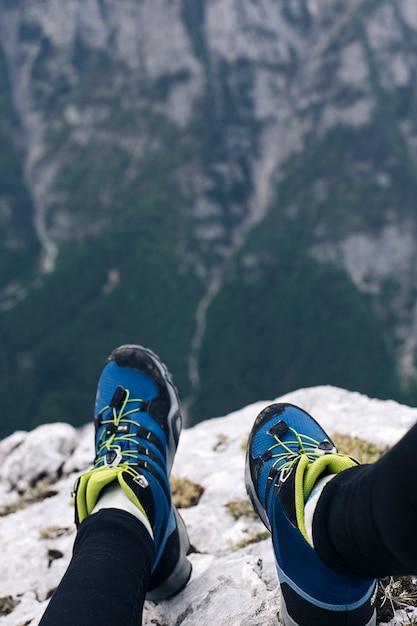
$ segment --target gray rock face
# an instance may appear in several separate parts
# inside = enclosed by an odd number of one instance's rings
[[[41,426],[27,434],[19,431],[0,441],[0,480],[8,483],[11,489],[23,492],[45,477],[54,482],[58,479],[64,464],[74,451],[78,439],[75,429],[67,424],[55,424]]]
[[[265,529],[258,520],[244,514],[233,517],[229,510],[230,503],[246,501],[244,482],[245,444],[256,415],[265,407],[266,402],[259,402],[223,418],[213,419],[183,431],[173,471],[176,477],[188,478],[204,487],[204,492],[197,505],[181,509],[195,552],[189,556],[193,564],[193,575],[185,590],[167,602],[145,604],[144,625],[156,624],[194,626],[198,624],[269,626],[278,625],[280,600],[271,541],[263,535]],[[0,570],[0,597],[10,596],[16,606],[10,614],[0,618],[3,626],[18,626],[24,623],[38,624],[52,590],[56,588],[70,560],[75,533],[70,492],[77,474],[90,467],[93,455],[93,430],[91,424],[77,431],[63,423],[40,427],[31,433],[18,432],[1,442],[2,463],[0,478],[0,531],[2,546],[2,566]],[[291,393],[280,399],[300,405],[312,413],[330,433],[336,431],[364,437],[381,444],[393,445],[417,419],[417,410],[391,402],[371,400],[362,395],[330,387],[317,387]],[[19,498],[13,485],[34,481],[38,474],[33,463],[25,465],[27,455],[32,459],[50,459],[50,470],[39,464],[49,480],[50,495],[41,501],[26,502],[26,506],[4,516],[4,506],[16,504]],[[19,450],[22,463],[27,472],[16,473],[15,463]],[[61,476],[57,478],[57,466],[61,466]]]
[[[270,0],[257,3],[213,0],[203,2],[194,15],[185,2],[161,0],[154,2],[79,0],[64,3],[48,0],[41,4],[24,0],[17,3],[2,3],[0,37],[12,78],[13,99],[21,121],[25,143],[25,169],[36,208],[38,232],[46,253],[45,269],[52,269],[56,244],[78,234],[74,216],[63,213],[62,201],[57,203],[52,190],[54,176],[63,162],[50,152],[49,130],[67,130],[76,143],[83,145],[93,141],[121,144],[137,159],[147,151],[145,126],[124,134],[109,128],[116,98],[120,107],[150,100],[143,86],[165,80],[170,81],[163,99],[153,98],[152,104],[175,123],[186,127],[192,120],[208,88],[221,90],[220,68],[227,63],[233,76],[230,87],[236,89],[235,97],[244,105],[244,93],[239,91],[239,68],[242,63],[249,69],[247,122],[255,122],[258,129],[254,144],[242,122],[240,129],[226,128],[226,141],[230,158],[223,164],[224,174],[231,182],[240,176],[237,163],[239,152],[256,144],[256,152],[249,158],[254,187],[248,204],[235,224],[232,241],[239,241],[239,234],[261,220],[268,208],[273,184],[282,177],[282,165],[289,155],[302,151],[310,134],[323,135],[336,126],[363,127],[370,121],[378,104],[370,73],[375,71],[382,87],[390,93],[411,84],[414,60],[402,34],[416,37],[416,23],[409,2],[385,0],[365,15],[364,2],[352,2],[348,11],[337,4],[302,2],[287,3],[285,8]],[[224,214],[219,205],[208,216],[199,209],[212,184],[209,180],[198,189],[195,205],[196,237],[219,242],[224,238]],[[83,90],[83,69],[91,55],[102,55],[108,63],[108,82],[90,99],[76,97]],[[403,138],[411,146],[415,144],[416,130],[405,126],[412,121],[405,117]],[[193,186],[205,172],[194,170],[191,174]],[[50,98],[58,98],[51,119]],[[363,22],[365,32],[355,28],[355,19]],[[220,95],[212,105],[226,106]],[[210,217],[207,231],[198,224]],[[340,101],[340,93],[349,93],[350,97]]]
[[[377,3],[355,0],[349,3],[307,0],[278,3],[274,0],[143,0],[21,0],[0,3],[0,45],[3,51],[15,122],[9,138],[16,147],[33,207],[32,222],[41,251],[40,266],[7,271],[0,289],[0,313],[9,311],[42,290],[44,277],[65,270],[56,265],[64,251],[81,249],[111,233],[116,223],[131,224],[131,210],[138,213],[137,239],[153,219],[135,205],[149,179],[157,191],[167,184],[166,215],[180,225],[166,259],[180,277],[189,276],[198,284],[186,285],[177,316],[186,302],[190,330],[182,344],[169,347],[174,354],[186,354],[179,368],[185,372],[190,407],[205,382],[201,372],[210,314],[218,296],[224,293],[237,266],[245,280],[278,269],[274,246],[253,250],[252,235],[262,242],[271,231],[282,237],[294,227],[294,246],[324,266],[343,270],[381,325],[381,339],[394,363],[392,375],[407,389],[417,380],[417,319],[415,258],[417,225],[415,210],[417,143],[415,78],[417,25],[413,0],[382,0]],[[88,286],[85,297],[96,304],[127,276],[112,260],[99,276],[103,286]],[[0,224],[10,222],[14,210],[9,194],[0,190]],[[25,245],[5,230],[6,247],[15,250]],[[160,215],[151,238],[158,244],[162,220]],[[171,205],[171,182],[179,197]],[[164,165],[155,182],[152,177],[162,161]],[[155,290],[149,289],[143,299],[153,299]],[[117,282],[105,282],[105,272]],[[30,357],[21,367],[30,370]],[[140,274],[133,278],[142,285]]]

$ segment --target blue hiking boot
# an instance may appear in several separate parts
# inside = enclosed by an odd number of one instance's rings
[[[281,591],[281,620],[285,626],[375,626],[376,616],[372,603],[376,580],[360,581],[347,578],[333,571],[320,560],[310,541],[305,522],[305,505],[318,480],[325,476],[336,474],[358,464],[346,455],[339,454],[327,434],[309,414],[291,404],[274,404],[262,411],[256,419],[248,441],[245,478],[247,491],[256,512],[271,533]]]
[[[134,345],[125,345],[114,350],[105,363],[98,382],[95,409],[95,447],[96,455],[93,469],[80,476],[74,488],[76,524],[81,523],[86,516],[91,514],[101,494],[118,483],[130,500],[139,511],[139,515],[152,530],[155,546],[153,566],[146,598],[153,601],[162,600],[180,591],[187,583],[191,574],[191,565],[186,556],[189,549],[188,535],[183,521],[172,503],[169,478],[182,426],[182,421],[177,393],[167,368],[150,350]]]

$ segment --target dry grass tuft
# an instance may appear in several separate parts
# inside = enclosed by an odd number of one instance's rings
[[[199,484],[192,482],[191,479],[171,476],[170,481],[174,506],[178,508],[188,508],[197,505],[204,491],[204,487]]]
[[[262,531],[249,536],[248,538],[244,539],[236,544],[232,549],[233,552],[237,551],[249,545],[260,542],[269,538],[271,534],[267,531]]]
[[[405,610],[409,607],[417,607],[417,586],[415,585],[411,576],[398,576],[396,577],[389,577],[378,581],[378,585],[377,596],[375,604],[377,611],[377,616],[378,622],[389,622],[394,616],[395,611],[401,609]],[[417,623],[415,619],[408,618],[404,624],[411,625]]]
[[[234,500],[229,502],[225,505],[229,512],[235,520],[239,519],[241,517],[246,517],[252,519],[259,519],[253,508],[249,499],[244,498],[242,499]]]
[[[65,535],[71,535],[74,531],[74,527],[62,527],[55,525],[53,525],[39,530],[39,535],[41,539],[48,540],[52,540]]]
[[[361,464],[372,463],[376,461],[386,452],[388,448],[380,447],[359,437],[347,435],[347,434],[334,433],[331,437],[339,451],[352,457],[361,463]]]
[[[13,611],[18,604],[19,604],[19,600],[15,599],[12,596],[8,595],[6,596],[0,597],[0,617],[8,615],[13,612]]]
[[[55,496],[58,492],[50,487],[47,481],[43,480],[23,494],[18,497],[15,501],[1,505],[0,508],[0,517],[9,515],[26,508],[34,503],[41,502],[47,498]]]

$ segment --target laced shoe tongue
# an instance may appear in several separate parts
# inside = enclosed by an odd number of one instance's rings
[[[307,455],[302,455],[296,469],[295,482],[295,503],[297,523],[298,527],[304,538],[308,541],[307,533],[305,527],[304,506],[315,484],[320,477],[325,474],[337,474],[358,464],[351,457],[331,453],[320,456],[312,462]]]

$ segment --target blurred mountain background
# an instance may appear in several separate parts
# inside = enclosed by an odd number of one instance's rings
[[[417,13],[414,0],[137,0],[0,0],[0,396],[1,400],[0,435],[46,422],[66,421],[78,426],[91,418],[98,370],[111,349],[122,343],[140,343],[154,349],[169,366],[182,396],[188,424],[302,387],[330,384],[412,404],[417,401],[417,79]]]

